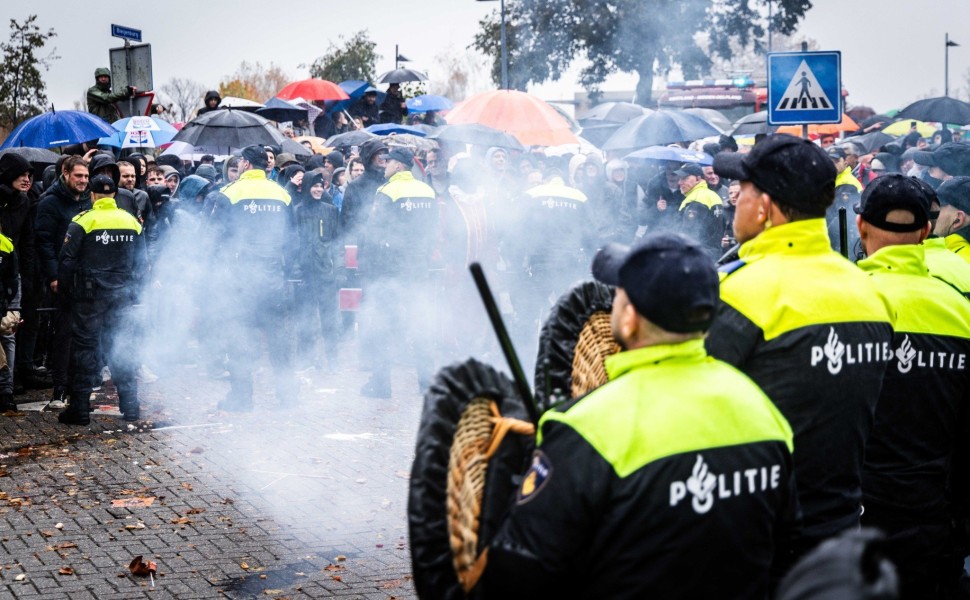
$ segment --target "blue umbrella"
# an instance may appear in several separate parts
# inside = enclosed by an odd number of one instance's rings
[[[625,160],[648,160],[671,161],[682,163],[689,163],[701,165],[713,165],[713,157],[706,153],[684,149],[679,147],[661,146],[653,146],[629,154],[625,156]]]
[[[631,150],[679,142],[696,140],[702,138],[721,135],[720,131],[701,118],[681,111],[659,110],[647,115],[633,119],[618,129],[602,146],[602,150]]]
[[[64,110],[48,112],[31,118],[17,126],[0,147],[0,149],[21,146],[43,148],[58,147],[93,140],[114,134],[115,130],[106,122],[99,117],[83,111]]]
[[[347,109],[368,91],[378,91],[377,105],[380,105],[386,94],[379,91],[366,81],[354,80],[349,80],[338,83],[338,86],[346,92],[351,99],[335,101],[329,101],[325,103],[328,115]]]
[[[434,95],[420,95],[406,100],[406,105],[410,112],[419,113],[434,111],[450,110],[454,104],[446,97]]]
[[[365,130],[376,135],[403,134],[412,134],[417,136],[424,137],[428,135],[426,131],[416,126],[410,126],[392,123],[387,123],[369,126]]]

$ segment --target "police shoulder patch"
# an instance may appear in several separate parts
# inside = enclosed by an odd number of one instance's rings
[[[536,450],[533,455],[530,466],[525,476],[518,492],[516,500],[517,504],[522,504],[527,502],[537,495],[545,486],[553,474],[553,468],[549,459],[542,451]]]

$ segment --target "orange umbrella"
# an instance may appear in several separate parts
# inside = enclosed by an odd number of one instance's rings
[[[336,84],[332,82],[320,79],[313,78],[294,82],[284,87],[277,95],[277,97],[286,100],[292,100],[298,98],[320,101],[323,100],[345,100],[351,98],[348,94]]]
[[[571,130],[568,122],[553,108],[543,101],[527,93],[511,90],[500,90],[478,94],[455,106],[447,116],[448,124],[480,124],[509,133],[518,139],[523,145],[553,146],[578,143],[578,139]]]
[[[816,138],[822,135],[839,135],[840,132],[851,132],[859,129],[859,125],[850,117],[844,113],[841,123],[831,124],[815,124],[809,125],[808,132],[810,137]],[[784,133],[796,136],[802,136],[802,126],[798,125],[791,125],[779,127],[776,133]]]

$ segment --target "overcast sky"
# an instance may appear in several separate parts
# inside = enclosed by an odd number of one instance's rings
[[[413,60],[412,65],[437,75],[435,58],[443,53],[462,53],[469,44],[482,17],[498,7],[498,3],[469,0],[366,0],[362,2],[270,2],[249,0],[197,2],[174,0],[154,3],[102,0],[94,5],[63,0],[46,0],[39,2],[4,3],[5,14],[20,19],[35,13],[42,28],[53,27],[58,35],[54,41],[59,57],[46,76],[50,99],[56,107],[71,108],[93,82],[93,69],[108,65],[108,49],[122,44],[110,35],[111,22],[143,30],[143,41],[151,43],[156,88],[173,77],[191,78],[214,89],[222,77],[233,72],[242,60],[278,63],[296,79],[308,76],[298,65],[313,62],[337,36],[367,28],[383,57],[377,72],[393,68],[394,44],[400,44],[400,52]],[[800,27],[799,34],[816,39],[824,50],[843,51],[843,83],[849,92],[848,103],[869,105],[880,111],[901,107],[926,95],[942,95],[944,84],[944,34],[962,45],[950,49],[950,94],[967,98],[965,77],[970,65],[970,3],[966,0],[933,0],[927,4],[909,0],[817,0]],[[574,77],[557,84],[545,85],[532,90],[546,100],[569,99],[577,88]],[[634,82],[631,77],[615,77],[603,89],[631,90]]]

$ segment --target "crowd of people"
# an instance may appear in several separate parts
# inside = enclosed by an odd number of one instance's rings
[[[140,419],[137,383],[182,363],[196,363],[230,384],[219,410],[253,410],[253,372],[265,352],[272,366],[277,405],[285,409],[299,403],[298,371],[311,368],[334,371],[353,364],[371,375],[360,391],[368,397],[390,398],[394,363],[412,363],[422,391],[442,363],[471,354],[496,354],[466,268],[477,261],[489,272],[528,372],[533,369],[538,330],[557,297],[591,274],[617,289],[612,327],[627,356],[611,382],[582,401],[546,413],[532,480],[558,472],[553,484],[524,489],[495,546],[487,578],[508,597],[572,585],[566,576],[579,564],[603,564],[588,590],[614,590],[610,597],[640,597],[680,577],[683,598],[730,588],[727,596],[763,597],[795,562],[823,540],[863,524],[886,530],[906,597],[949,597],[961,573],[967,484],[961,477],[970,388],[966,359],[970,344],[970,149],[944,128],[928,141],[916,132],[870,150],[848,138],[810,141],[783,135],[758,136],[750,146],[729,136],[674,144],[708,153],[714,164],[655,161],[631,163],[598,151],[517,150],[468,142],[400,143],[392,134],[298,158],[273,145],[252,144],[223,159],[75,147],[42,171],[14,152],[0,156],[0,338],[8,366],[0,370],[0,405],[11,410],[22,388],[51,388],[51,400],[66,404],[61,423],[88,424],[90,398],[108,367],[126,421]],[[369,92],[351,112],[354,118],[400,123],[407,111],[397,89],[379,109]],[[632,415],[617,383],[625,379],[645,412],[659,419],[631,431],[601,414]],[[733,576],[715,581],[686,577],[700,557],[705,567],[739,565]],[[656,389],[696,404],[659,408],[647,402]],[[633,457],[640,436],[666,441]],[[359,355],[350,358],[342,341],[356,336]],[[697,380],[670,379],[682,363]],[[201,112],[218,109],[219,97],[210,93]],[[847,228],[840,226],[838,208],[848,208]]]

